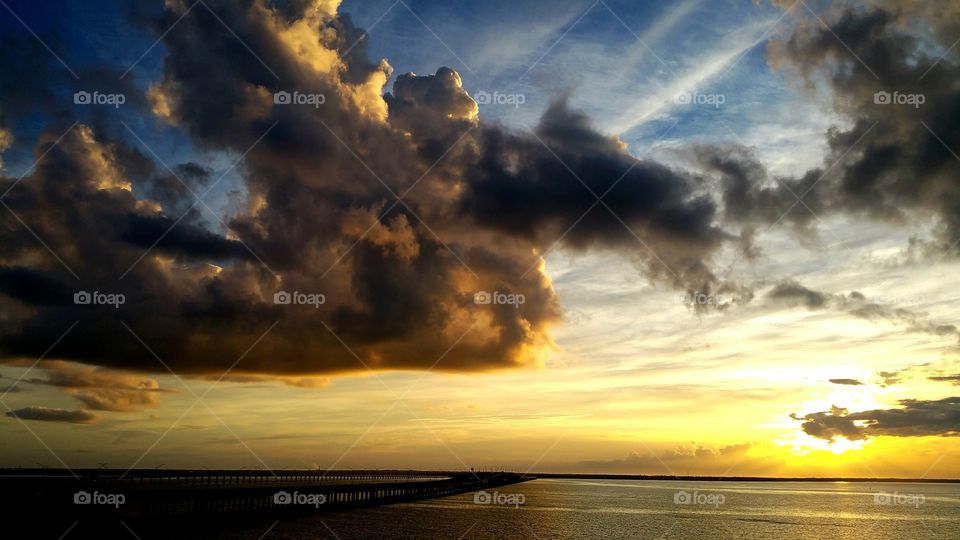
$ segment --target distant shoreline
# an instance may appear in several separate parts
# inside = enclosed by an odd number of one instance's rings
[[[824,477],[766,477],[744,476],[689,476],[655,475],[603,474],[557,473],[528,473],[539,479],[567,479],[590,480],[646,480],[669,481],[700,481],[717,482],[721,481],[736,482],[829,482],[898,483],[960,483],[960,479],[891,478]]]
[[[275,473],[297,473],[326,475],[375,475],[436,476],[463,474],[471,472],[460,470],[453,471],[402,469],[369,469],[337,470],[309,469],[305,470],[277,469],[273,471],[244,469],[211,470],[205,469],[108,469],[76,468],[72,469],[0,467],[0,477],[48,476],[93,476],[110,477],[130,474],[163,477],[186,473],[207,476],[213,476],[225,474],[238,474],[271,476]],[[662,475],[609,474],[597,473],[544,473],[528,472],[521,475],[535,479],[614,480],[733,482],[796,482],[825,483],[836,482],[887,483],[960,483],[960,478],[873,478],[851,477],[783,477],[727,476]],[[504,471],[518,474],[522,474],[517,471]],[[493,471],[477,471],[480,473]]]

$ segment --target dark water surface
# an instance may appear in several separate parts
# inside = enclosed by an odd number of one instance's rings
[[[960,539],[960,484],[902,483],[732,482],[705,482],[543,479],[502,488],[496,496],[465,494],[426,501],[319,514],[280,521],[269,519],[176,534],[178,538],[257,539],[312,539],[421,538],[475,539],[640,538],[713,539],[724,538],[805,539]]]

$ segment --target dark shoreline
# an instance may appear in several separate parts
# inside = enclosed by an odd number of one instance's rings
[[[850,482],[877,483],[960,483],[960,478],[901,478],[897,477],[883,478],[855,477],[781,477],[735,476],[659,475],[588,473],[563,473],[529,472],[521,476],[545,479],[609,480],[689,481],[720,482]],[[264,476],[271,475],[270,471],[234,470],[224,470],[154,469],[150,470],[136,469],[129,471],[122,469],[101,469],[75,468],[71,471],[66,469],[53,469],[0,467],[0,477],[53,476],[73,476],[73,472],[81,476],[90,475],[104,477],[118,476],[131,472],[141,475],[164,477],[185,473],[213,476],[221,474],[259,474]],[[456,471],[401,469],[326,470],[303,470],[302,472],[332,476],[343,475],[351,476],[362,475],[380,476],[387,475],[418,476],[470,475],[470,471]],[[277,473],[288,473],[297,471],[276,469]],[[478,472],[478,474],[488,474],[494,471]]]
[[[741,476],[688,476],[652,475],[605,474],[573,473],[529,473],[539,479],[567,479],[590,480],[649,480],[664,481],[749,482],[835,482],[892,483],[960,483],[960,479],[891,478],[823,477],[763,477]]]

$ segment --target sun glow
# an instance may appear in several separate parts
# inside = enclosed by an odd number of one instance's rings
[[[842,437],[838,437],[831,441],[826,440],[811,436],[805,433],[799,432],[793,432],[788,436],[775,440],[776,444],[791,447],[791,453],[796,456],[805,456],[814,452],[822,452],[826,451],[836,455],[844,454],[854,450],[858,451],[862,450],[870,444],[871,440],[849,440]]]

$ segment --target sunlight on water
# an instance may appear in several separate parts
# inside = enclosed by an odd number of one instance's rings
[[[547,479],[506,487],[495,493],[474,493],[413,503],[349,511],[319,514],[276,524],[269,537],[280,539],[321,538],[421,538],[425,537],[478,539],[521,538],[539,539],[576,538],[666,538],[701,539],[734,538],[860,539],[875,538],[960,538],[960,485],[927,483],[803,482],[706,482]],[[236,530],[211,532],[232,538],[257,538],[271,523]]]

